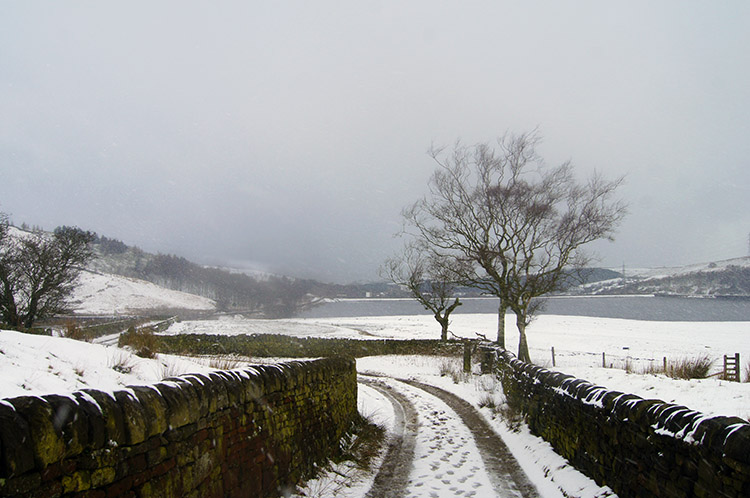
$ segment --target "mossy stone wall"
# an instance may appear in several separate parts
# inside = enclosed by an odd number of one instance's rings
[[[621,497],[655,496],[660,497],[750,497],[750,423],[737,417],[708,416],[685,407],[605,389],[580,379],[519,361],[508,351],[498,353],[498,370],[509,404],[522,411],[532,432],[550,442],[557,452],[601,485],[607,485]]]
[[[85,389],[68,396],[19,397],[0,401],[0,496],[173,497],[278,497],[313,470],[314,466],[339,451],[339,440],[350,426],[357,410],[356,366],[353,359],[329,358],[252,367],[242,370],[186,375],[147,386],[133,386],[111,393]]]

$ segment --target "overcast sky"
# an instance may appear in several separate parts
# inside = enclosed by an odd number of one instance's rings
[[[582,178],[597,170],[611,178],[628,175],[620,193],[631,209],[614,242],[595,245],[601,265],[619,267],[678,265],[747,256],[750,215],[750,1],[634,1],[483,1],[131,1],[127,2],[0,0],[0,208],[15,222],[43,226],[76,225],[154,252],[174,253],[202,263],[247,266],[329,281],[346,282],[376,280],[378,266],[402,243],[392,236],[401,228],[401,209],[422,195],[435,165],[425,152],[431,144],[490,141],[506,131],[523,132],[538,126],[544,141],[538,150],[550,166],[571,159]]]

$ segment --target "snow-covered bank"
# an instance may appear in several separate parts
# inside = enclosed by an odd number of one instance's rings
[[[194,372],[208,372],[215,369],[203,363],[171,355],[159,355],[154,359],[145,359],[134,355],[123,349],[64,338],[25,334],[13,331],[0,330],[0,399],[24,395],[64,394],[89,387],[109,392],[119,389],[126,385],[143,385],[157,382],[168,376]]]

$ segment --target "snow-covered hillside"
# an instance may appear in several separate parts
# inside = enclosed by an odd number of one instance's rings
[[[659,278],[672,277],[705,271],[710,272],[716,272],[723,271],[732,266],[741,267],[750,267],[750,257],[741,257],[731,259],[713,262],[701,263],[678,267],[634,268],[625,270],[628,277],[644,278]]]
[[[211,311],[216,309],[215,301],[191,294],[167,289],[146,281],[116,275],[83,271],[78,278],[77,285],[71,298],[72,308],[76,314],[84,314],[105,315],[151,312],[162,310],[175,310]]]
[[[728,260],[690,265],[681,267],[643,268],[626,270],[624,278],[618,278],[584,285],[578,289],[587,294],[672,294],[707,297],[724,295],[739,296],[750,296],[750,257],[742,257]]]

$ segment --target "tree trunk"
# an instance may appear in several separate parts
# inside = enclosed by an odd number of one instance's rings
[[[519,334],[518,359],[524,362],[529,363],[531,362],[530,357],[526,335],[526,322],[522,316],[517,315],[516,321]]]
[[[497,343],[501,348],[505,349],[505,317],[507,306],[501,301],[498,311]]]
[[[447,319],[440,321],[441,327],[441,341],[447,341],[448,337],[448,334],[449,322]]]

